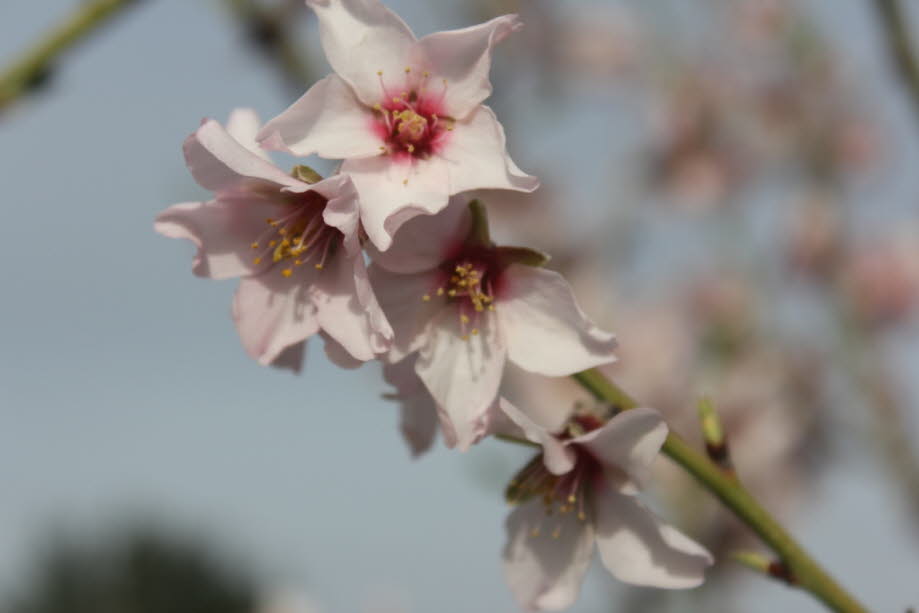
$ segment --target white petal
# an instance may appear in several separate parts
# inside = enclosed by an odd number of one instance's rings
[[[618,579],[630,584],[672,589],[696,587],[703,582],[705,569],[712,564],[713,559],[707,550],[672,527],[664,523],[638,501],[636,497],[619,493],[610,488],[600,488],[595,491],[595,522],[598,548],[604,565]]]
[[[583,446],[606,467],[612,467],[628,477],[632,484],[640,488],[646,481],[652,465],[659,453],[668,433],[668,428],[659,412],[649,408],[637,408],[622,412],[598,429],[572,440],[571,444],[578,444]]]
[[[493,47],[523,25],[516,15],[504,15],[474,26],[456,30],[439,32],[423,37],[412,51],[413,64],[428,71],[435,82],[446,79],[447,87],[444,102],[446,114],[457,119],[463,118],[490,95],[492,90],[489,75]]]
[[[508,359],[525,370],[547,376],[564,376],[616,360],[613,353],[616,343],[613,335],[600,330],[584,314],[575,301],[571,288],[561,275],[555,272],[513,263],[505,273],[505,284],[496,300],[496,308],[508,345]]]
[[[391,247],[382,252],[368,245],[368,251],[375,263],[390,271],[405,274],[410,274],[432,269],[440,265],[457,245],[468,235],[471,222],[468,205],[470,198],[461,196],[450,198],[447,208],[434,215],[417,215],[402,225],[396,233]]]
[[[187,138],[183,148],[187,165],[195,179],[201,186],[212,191],[233,190],[256,181],[265,181],[278,186],[302,187],[302,183],[282,171],[269,161],[254,153],[237,141],[215,120],[205,120],[197,131]]]
[[[284,351],[318,332],[319,327],[314,308],[305,298],[298,283],[283,277],[279,271],[272,269],[257,277],[243,279],[234,297],[232,313],[244,347],[249,355],[263,365],[267,365],[282,357]]]
[[[543,460],[548,470],[554,474],[560,475],[571,471],[575,464],[575,453],[545,429],[539,426],[522,411],[502,397],[499,401],[500,410],[512,420],[523,432],[527,439],[542,446],[543,452]]]
[[[300,156],[316,154],[325,158],[336,159],[366,157],[378,155],[383,142],[374,129],[372,112],[357,99],[348,84],[334,74],[317,82],[299,99],[278,116],[267,123],[258,134],[258,139],[266,147]]]
[[[307,4],[315,11],[319,22],[320,39],[327,58],[334,71],[352,87],[357,95],[368,107],[383,99],[384,93],[381,81],[386,84],[386,88],[397,90],[403,86],[410,49],[415,43],[415,38],[408,26],[395,14],[376,0],[307,0]],[[377,75],[382,70],[382,77]]]
[[[480,319],[480,334],[470,335],[464,340],[458,313],[454,307],[442,308],[431,322],[425,342],[419,353],[416,370],[445,416],[456,435],[456,446],[464,451],[480,437],[487,426],[489,408],[495,403],[505,360],[505,347],[493,317],[486,315]]]
[[[392,362],[400,362],[409,354],[419,349],[426,339],[423,334],[432,318],[441,308],[442,300],[423,301],[423,296],[432,295],[435,289],[436,279],[432,274],[422,273],[411,275],[402,275],[388,272],[374,263],[369,269],[368,274],[372,288],[394,333],[393,343],[386,360]]]
[[[537,499],[526,503],[512,512],[505,525],[508,539],[503,555],[506,580],[515,596],[522,606],[529,610],[560,610],[569,607],[576,599],[592,556],[594,537],[590,523],[577,520],[576,514],[546,516],[542,501]],[[557,528],[559,536],[552,538]]]
[[[392,242],[392,238],[400,225],[419,214],[434,214],[446,207],[450,193],[449,178],[446,162],[436,156],[423,160],[402,161],[394,159],[386,154],[377,157],[345,160],[340,172],[350,175],[359,194],[361,203],[361,218],[364,228],[373,244],[380,250],[387,250]]]
[[[439,155],[445,159],[449,168],[451,194],[476,189],[497,188],[525,192],[533,192],[539,185],[538,179],[522,172],[513,161],[507,152],[505,135],[503,129],[491,109],[485,106],[481,106],[465,120],[455,123],[454,128]]]
[[[253,153],[266,160],[270,161],[267,152],[260,147],[256,139],[261,126],[261,122],[259,116],[253,109],[247,108],[237,108],[232,111],[226,124],[226,131],[231,137]]]
[[[415,371],[415,358],[409,358],[394,364],[383,364],[383,375],[386,382],[395,387],[397,392],[390,397],[400,403],[401,417],[400,428],[404,439],[409,447],[413,457],[417,457],[430,449],[435,439],[438,423],[438,413],[433,399]]]

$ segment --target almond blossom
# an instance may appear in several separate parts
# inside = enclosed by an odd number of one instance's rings
[[[185,161],[198,184],[214,192],[213,201],[176,204],[158,215],[154,228],[165,236],[191,240],[198,248],[192,269],[196,275],[213,279],[242,278],[233,302],[232,314],[245,349],[257,362],[300,370],[305,339],[319,332],[325,336],[328,355],[343,366],[371,359],[388,348],[393,333],[371,289],[360,243],[357,193],[347,175],[337,175],[323,179],[301,166],[290,176],[272,164],[254,142],[259,120],[251,110],[236,110],[226,129],[214,120],[207,120],[184,142]]]
[[[481,103],[491,94],[489,74],[493,46],[522,26],[516,15],[504,15],[482,24],[458,30],[438,32],[417,40],[405,22],[376,0],[306,0],[318,17],[322,45],[334,73],[315,84],[296,102],[262,129],[258,136],[264,146],[302,156],[314,154],[330,159],[345,159],[340,171],[350,175],[361,197],[361,218],[370,239],[379,249],[387,249],[398,226],[415,215],[436,213],[446,207],[450,195],[477,188],[499,188],[530,192],[537,188],[538,181],[520,170],[506,152],[504,131],[491,109]]]
[[[636,497],[669,431],[658,411],[642,407],[619,413],[604,423],[602,416],[587,411],[575,413],[561,432],[551,434],[502,397],[499,407],[529,440],[542,446],[542,451],[513,480],[507,490],[508,501],[518,505],[506,522],[508,541],[504,550],[505,575],[519,603],[531,610],[561,610],[573,604],[597,545],[603,565],[614,576],[625,583],[669,589],[694,587],[702,583],[705,569],[714,562],[707,550],[671,526],[664,523]]]
[[[495,403],[506,361],[530,372],[555,378],[614,361],[615,337],[597,328],[579,308],[566,281],[559,274],[539,267],[547,260],[543,254],[524,248],[494,246],[489,237],[484,210],[476,200],[467,209],[463,197],[456,197],[442,214],[415,218],[403,225],[391,250],[376,254],[370,275],[383,308],[396,334],[387,360],[395,363],[417,354],[414,370],[430,393],[441,421],[446,443],[464,450],[488,432],[489,408]]]

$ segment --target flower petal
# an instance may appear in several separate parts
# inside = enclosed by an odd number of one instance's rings
[[[440,155],[446,160],[449,169],[451,194],[477,189],[497,188],[525,192],[533,192],[539,185],[538,179],[521,171],[507,153],[505,135],[502,127],[491,109],[485,106],[481,106],[465,120],[456,122],[453,130]]]
[[[417,457],[430,449],[436,436],[438,421],[438,415],[435,402],[415,371],[415,358],[409,358],[394,364],[383,364],[383,376],[386,382],[396,388],[396,393],[386,397],[399,402],[401,411],[401,419],[400,428],[404,439],[409,447],[413,457]]]
[[[367,106],[380,102],[384,95],[384,82],[386,89],[399,88],[403,85],[410,49],[415,43],[415,38],[408,26],[394,13],[376,0],[307,0],[307,4],[315,11],[319,22],[320,39],[328,61],[334,71],[353,88],[358,98]]]
[[[285,209],[284,205],[265,202],[252,202],[244,198],[226,197],[216,201],[201,203],[182,203],[170,207],[158,215],[154,224],[154,230],[168,237],[191,240],[198,248],[193,264],[193,272],[198,276],[221,279],[257,274],[261,269],[253,263],[253,254],[250,245],[265,230],[265,217],[280,217]]]
[[[468,205],[469,198],[460,195],[451,198],[447,207],[437,214],[415,216],[400,227],[390,248],[382,252],[368,245],[368,251],[375,263],[390,271],[405,274],[415,273],[433,269],[441,264],[453,248],[468,235],[471,222]]]
[[[576,459],[574,451],[570,449],[545,429],[541,427],[522,411],[502,397],[499,401],[500,410],[512,420],[523,432],[527,439],[542,446],[543,460],[547,469],[554,474],[560,475],[571,471],[575,464]]]
[[[195,133],[187,137],[183,148],[187,165],[195,179],[201,186],[212,191],[234,190],[249,185],[253,182],[266,181],[273,185],[298,187],[302,186],[302,182],[286,174],[269,161],[251,151],[235,139],[215,120],[205,120]]]
[[[590,523],[577,520],[575,513],[547,517],[542,501],[537,498],[518,507],[510,515],[505,524],[508,540],[503,552],[505,576],[511,590],[521,605],[529,610],[559,610],[567,608],[575,601],[592,557],[594,537]],[[557,528],[558,534],[553,538]]]
[[[596,327],[585,315],[577,304],[568,283],[558,273],[538,268],[514,264],[505,271],[506,282],[496,300],[496,308],[507,342],[509,359],[524,370],[547,376],[563,376],[603,364],[615,361],[613,353],[616,343],[614,337]]]
[[[578,444],[584,447],[606,467],[613,467],[628,476],[631,482],[625,493],[633,493],[645,483],[653,463],[659,453],[669,429],[659,411],[648,408],[638,408],[624,411],[614,417],[600,428],[572,440],[571,444]]]
[[[299,281],[286,279],[275,270],[269,270],[265,274],[242,280],[234,297],[232,313],[244,347],[249,355],[265,366],[280,358],[285,350],[318,332],[319,326],[313,305],[305,299]]]
[[[270,161],[267,152],[259,146],[256,138],[261,126],[261,122],[259,116],[253,109],[247,108],[237,108],[231,112],[226,124],[226,131],[231,137],[253,153],[266,160]]]
[[[316,154],[322,157],[334,159],[368,157],[379,155],[382,141],[373,128],[373,113],[357,99],[348,84],[333,74],[314,84],[305,94],[279,115],[267,123],[258,134],[258,139],[265,147],[301,156]]]
[[[672,589],[695,587],[703,582],[705,569],[713,563],[712,556],[707,550],[672,527],[664,523],[640,503],[636,497],[622,494],[610,488],[598,488],[595,492],[595,522],[598,546],[604,566],[618,579],[630,584]]]
[[[402,275],[389,272],[374,263],[367,272],[375,294],[394,333],[393,343],[387,356],[389,362],[400,362],[409,354],[420,349],[426,339],[424,333],[431,319],[441,307],[438,303],[424,301],[423,296],[432,292],[436,282],[436,277],[428,272],[411,275]]]
[[[523,24],[516,15],[504,15],[474,26],[456,30],[433,33],[420,39],[412,52],[413,64],[426,69],[435,81],[447,79],[447,88],[444,103],[446,114],[457,119],[462,119],[491,94],[492,88],[489,78],[493,47],[513,32],[519,30]]]
[[[372,158],[348,159],[342,164],[341,172],[350,175],[360,196],[361,204],[361,218],[364,228],[373,244],[380,250],[387,250],[392,243],[392,237],[401,225],[416,215],[437,213],[447,206],[450,190],[447,163],[435,155],[426,160],[402,161],[383,154]]]
[[[448,306],[440,310],[429,326],[426,341],[419,353],[416,370],[455,433],[457,446],[463,451],[481,437],[487,427],[489,411],[496,399],[505,361],[505,347],[494,317],[484,316],[481,320],[479,334],[463,337],[459,316],[455,309]]]

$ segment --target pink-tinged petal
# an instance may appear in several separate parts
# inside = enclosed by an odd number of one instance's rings
[[[481,106],[466,119],[455,123],[454,128],[440,155],[446,160],[449,168],[451,194],[470,190],[494,188],[526,192],[533,192],[539,185],[538,179],[521,171],[507,153],[505,135],[503,129],[491,109],[485,106]]]
[[[436,437],[438,422],[438,413],[433,399],[415,371],[415,358],[409,358],[394,364],[383,364],[383,376],[386,382],[396,388],[396,393],[385,396],[400,403],[401,415],[400,428],[404,439],[412,454],[416,458],[430,449]]]
[[[478,25],[457,30],[438,32],[421,38],[413,50],[413,63],[427,70],[435,81],[447,79],[447,87],[444,99],[445,114],[461,120],[491,94],[492,88],[489,78],[493,47],[513,32],[519,30],[523,24],[516,15],[504,15]]]
[[[705,569],[713,563],[712,556],[707,550],[672,527],[662,522],[635,497],[619,493],[610,488],[601,487],[595,490],[594,520],[598,547],[604,566],[618,579],[630,584],[672,589],[696,587],[703,582]]]
[[[221,191],[234,190],[256,183],[265,181],[278,186],[303,186],[301,182],[286,174],[269,161],[252,152],[236,140],[215,120],[205,120],[197,131],[187,138],[183,148],[187,165],[195,179],[201,186],[212,191]]]
[[[300,98],[278,116],[267,123],[258,134],[258,140],[267,148],[283,151],[299,156],[318,155],[325,158],[336,159],[368,157],[378,155],[383,142],[373,128],[374,117],[371,110],[360,103],[347,83],[334,74],[317,82]]]
[[[616,360],[613,351],[616,346],[614,336],[599,329],[586,317],[576,302],[570,287],[559,273],[539,268],[513,264],[504,273],[506,281],[497,300],[496,308],[508,345],[508,359],[525,370],[547,376],[564,376]]]
[[[572,440],[571,443],[583,446],[606,467],[610,467],[629,478],[630,483],[622,483],[626,488],[626,493],[635,493],[646,481],[653,463],[659,453],[668,433],[668,428],[659,412],[649,408],[637,408],[624,411],[614,417],[600,428]]]
[[[500,410],[512,420],[523,432],[527,439],[542,446],[544,463],[547,469],[554,474],[560,475],[571,471],[574,467],[576,458],[573,450],[567,447],[558,439],[546,430],[541,427],[522,411],[502,397],[499,401]]]
[[[384,95],[383,86],[396,92],[403,86],[410,49],[415,43],[415,38],[408,26],[395,14],[377,0],[307,0],[307,4],[315,11],[319,22],[320,39],[327,58],[334,71],[351,86],[359,99],[369,106],[381,101]]]
[[[366,316],[369,327],[371,349],[375,355],[388,352],[392,346],[394,338],[394,332],[377,298],[370,281],[368,271],[362,254],[358,254],[353,260],[353,276],[356,295],[358,302]]]
[[[390,271],[405,274],[417,273],[435,268],[441,264],[453,248],[468,235],[471,222],[468,205],[470,198],[459,195],[450,199],[447,208],[434,215],[417,215],[401,226],[395,235],[392,247],[382,252],[368,245],[368,252],[375,263]]]
[[[242,280],[234,298],[232,313],[244,347],[249,355],[265,366],[280,358],[285,350],[318,332],[319,326],[313,305],[305,299],[299,282],[293,279],[285,279],[277,270],[269,270],[265,274]]]
[[[488,424],[488,413],[496,399],[505,361],[505,345],[493,317],[484,316],[479,326],[479,333],[465,337],[456,308],[445,307],[437,314],[429,327],[416,364],[416,371],[443,412],[444,417],[452,427],[456,437],[455,446],[464,451],[483,435]]]
[[[511,590],[520,604],[528,610],[561,610],[567,608],[576,600],[585,574],[592,558],[594,538],[590,523],[577,520],[575,513],[547,516],[542,501],[537,498],[518,507],[510,515],[505,524],[508,540],[503,552],[505,576]]]
[[[350,370],[356,369],[363,365],[365,361],[355,359],[343,346],[326,333],[320,331],[320,335],[324,341],[324,350],[328,359],[338,367]]]
[[[326,206],[323,212],[323,220],[327,225],[337,228],[344,235],[344,246],[349,256],[356,257],[362,250],[359,233],[360,221],[360,212],[358,195],[353,184],[347,175],[336,174],[317,183],[312,186],[316,192],[327,198]]]
[[[449,176],[446,162],[436,156],[423,160],[400,160],[386,154],[371,158],[345,160],[340,172],[350,175],[360,196],[361,208],[361,220],[369,238],[378,249],[384,251],[392,245],[392,237],[401,225],[416,215],[437,213],[447,206],[450,192]]]
[[[355,266],[364,267],[360,257],[352,258],[341,252],[327,259],[318,279],[306,290],[316,310],[316,317],[321,327],[329,336],[337,341],[355,359],[365,361],[375,358],[375,343],[372,338],[376,331],[371,328],[370,319],[364,307],[360,304],[355,279]]]
[[[262,270],[254,265],[251,244],[265,230],[265,217],[277,217],[284,209],[283,205],[258,202],[252,203],[243,198],[226,198],[205,203],[182,203],[170,207],[158,215],[154,224],[155,231],[171,238],[188,239],[198,247],[193,264],[193,273],[199,276],[220,279],[252,275]]]
[[[440,308],[439,304],[424,301],[423,296],[432,292],[437,278],[431,273],[422,273],[411,275],[402,275],[389,272],[374,264],[367,270],[372,288],[393,331],[393,341],[386,361],[395,362],[401,361],[409,354],[420,349],[426,338],[424,334],[432,318]]]
[[[261,126],[260,118],[254,110],[249,108],[237,108],[232,111],[226,124],[226,131],[231,137],[253,153],[266,160],[270,160],[266,151],[259,146],[256,138]]]

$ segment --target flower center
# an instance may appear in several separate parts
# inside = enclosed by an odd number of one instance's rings
[[[433,94],[428,90],[429,74],[425,71],[418,79],[410,68],[406,68],[403,86],[393,95],[383,82],[382,71],[378,71],[382,93],[382,102],[374,105],[375,116],[375,128],[384,142],[380,150],[385,154],[403,157],[408,159],[415,158],[425,159],[438,151],[443,144],[448,132],[452,131],[454,120],[439,113],[446,90],[446,81],[444,81],[444,90],[438,94]]]
[[[323,268],[327,259],[336,251],[343,236],[339,230],[325,223],[322,216],[327,200],[314,191],[303,195],[302,201],[293,204],[287,214],[278,219],[269,218],[265,220],[268,228],[249,246],[258,253],[253,260],[254,265],[259,266],[270,257],[272,264],[282,264],[281,274],[286,277],[291,277],[295,269],[309,262],[319,271]]]
[[[564,515],[574,511],[579,521],[588,521],[587,498],[590,486],[599,470],[599,466],[595,460],[575,447],[573,449],[577,455],[574,467],[568,472],[562,475],[551,474],[545,466],[542,454],[535,457],[512,479],[506,490],[506,499],[510,504],[515,505],[525,502],[535,497],[541,497],[546,516],[557,514]],[[561,527],[560,523],[552,532],[553,538],[558,538]],[[534,528],[534,536],[538,536],[540,528]]]
[[[481,319],[486,311],[494,311],[494,280],[493,267],[484,262],[471,259],[452,260],[443,266],[444,280],[435,290],[436,296],[444,298],[447,304],[456,307],[460,322],[461,337],[466,340],[472,335],[478,335],[481,327]],[[426,302],[432,300],[431,294],[426,294],[421,298]]]

